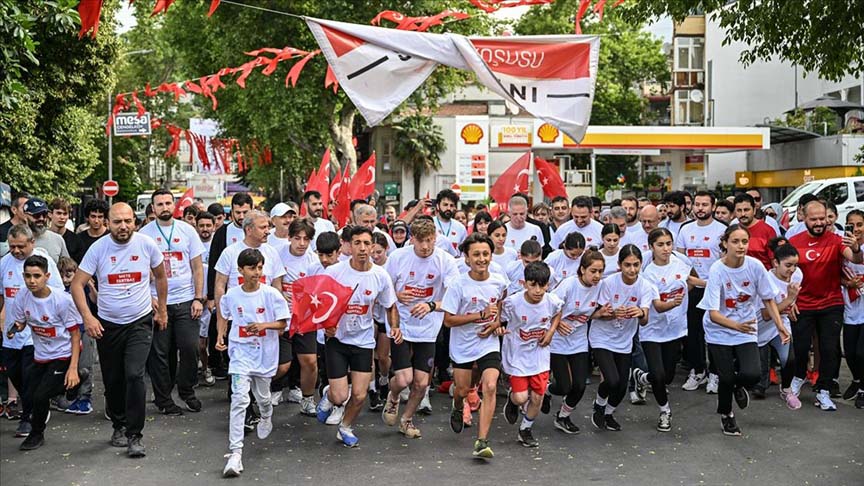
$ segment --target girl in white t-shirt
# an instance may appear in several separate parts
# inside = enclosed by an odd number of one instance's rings
[[[621,234],[620,229],[616,224],[608,223],[603,225],[601,233],[603,243],[600,252],[604,257],[606,264],[604,272],[604,277],[611,275],[619,270],[618,262],[619,246]]]
[[[563,243],[563,248],[553,251],[546,257],[545,261],[558,276],[562,280],[568,277],[577,275],[580,264],[580,259],[585,250],[586,244],[584,236],[576,231],[568,234]]]
[[[757,342],[758,300],[762,300],[765,307],[784,343],[789,342],[790,337],[782,322],[774,299],[778,292],[762,263],[757,259],[747,256],[750,235],[746,228],[732,224],[721,237],[721,249],[725,254],[711,265],[704,297],[698,306],[706,311],[703,322],[709,354],[719,377],[717,413],[721,414],[721,424],[724,435],[741,436],[741,431],[732,412],[732,396],[741,409],[747,408],[750,400],[747,388],[756,384],[760,376],[760,360]]]
[[[843,280],[845,287],[843,294],[844,300],[843,348],[845,353],[846,361],[852,375],[852,381],[847,389],[843,394],[843,398],[847,400],[855,399],[855,406],[860,409],[864,408],[864,386],[860,383],[864,376],[864,294],[864,264],[853,264],[847,261],[844,266],[844,272],[846,276]],[[847,227],[851,225],[853,235],[861,242],[864,238],[864,212],[857,210],[852,210],[847,214],[846,223]]]
[[[492,257],[493,261],[506,269],[508,264],[519,259],[518,253],[512,248],[505,246],[507,237],[507,227],[503,222],[495,220],[487,226],[487,233],[493,241],[495,248]]]

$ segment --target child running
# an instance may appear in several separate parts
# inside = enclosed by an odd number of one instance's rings
[[[485,233],[491,237],[495,247],[492,257],[493,261],[503,267],[505,267],[512,262],[518,260],[518,253],[512,248],[505,246],[507,235],[507,228],[505,224],[498,220],[490,222]]]

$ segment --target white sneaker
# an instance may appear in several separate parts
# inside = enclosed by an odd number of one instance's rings
[[[797,377],[794,377],[792,381],[790,386],[792,393],[796,396],[800,396],[801,389],[805,382],[805,380]]]
[[[243,470],[242,460],[242,456],[240,452],[233,452],[225,456],[228,460],[223,470],[223,477],[227,478],[230,477],[238,477]]]
[[[715,374],[709,374],[708,379],[706,386],[706,394],[717,394],[719,390],[719,376]]]
[[[281,402],[282,404],[283,392],[281,391],[274,391],[272,392],[271,393],[271,403],[273,407],[278,406]]]
[[[344,406],[333,406],[332,410],[330,414],[325,423],[328,425],[338,425],[341,423],[344,413]]]
[[[302,397],[300,404],[300,414],[308,416],[316,416],[316,404],[314,398],[310,396],[311,397]]]
[[[646,403],[646,400],[642,397],[640,395],[636,390],[629,392],[630,400],[631,404],[636,405],[642,405]]]
[[[299,387],[294,387],[288,392],[286,401],[292,403],[300,403],[303,397],[301,391]]]
[[[407,402],[408,399],[410,394],[410,387],[406,387],[400,394],[400,401],[403,402]]]
[[[272,417],[263,418],[263,416],[257,425],[257,435],[259,439],[265,439],[269,436],[272,431],[273,427],[272,422]]]
[[[830,397],[829,391],[825,390],[819,390],[819,392],[817,393],[814,405],[818,407],[823,411],[836,411],[836,406],[833,402]]]
[[[682,386],[682,389],[686,391],[694,391],[698,389],[703,384],[707,383],[707,378],[704,372],[697,375],[694,370],[691,369],[690,373],[686,381]]]
[[[429,397],[429,387],[427,387],[424,395],[417,409],[418,413],[421,413],[426,415],[430,415],[433,411]]]

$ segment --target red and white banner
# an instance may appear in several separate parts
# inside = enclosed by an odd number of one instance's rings
[[[318,19],[306,18],[306,22],[343,89],[371,126],[381,122],[422,84],[439,64],[472,71],[484,86],[533,115],[559,128],[576,141],[581,141],[589,122],[599,59],[599,37],[570,35],[509,37],[466,37],[454,34],[436,34],[390,29]]]

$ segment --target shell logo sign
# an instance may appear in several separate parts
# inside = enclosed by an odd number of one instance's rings
[[[560,133],[558,128],[548,123],[544,123],[537,129],[537,135],[542,143],[554,143],[558,137],[559,137]]]
[[[474,123],[469,123],[463,127],[460,133],[460,136],[463,140],[465,144],[470,145],[474,145],[479,144],[484,135],[483,129],[478,125]]]

